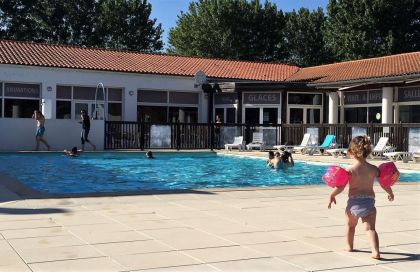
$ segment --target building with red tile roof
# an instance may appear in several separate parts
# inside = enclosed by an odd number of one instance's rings
[[[333,123],[390,123],[411,122],[420,123],[420,52],[410,53],[303,68],[287,64],[240,61],[136,52],[0,40],[0,117],[14,118],[30,117],[33,110],[40,108],[48,119],[77,119],[81,108],[93,115],[98,116],[97,100],[104,105],[99,117],[117,121],[184,122],[205,122],[214,120],[214,115],[219,115],[224,122],[277,124],[282,123],[302,123],[306,124]],[[200,71],[204,71],[208,81],[200,86],[193,77]],[[101,82],[105,88],[98,88]]]

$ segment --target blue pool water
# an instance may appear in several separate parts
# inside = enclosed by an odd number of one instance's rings
[[[186,189],[209,188],[245,187],[264,186],[322,184],[321,178],[328,165],[299,162],[292,168],[287,173],[270,169],[265,166],[265,160],[258,158],[250,158],[222,155],[211,153],[158,153],[155,160],[145,159],[143,153],[85,153],[75,159],[56,153],[49,154],[43,153],[19,154],[15,153],[7,154],[0,154],[0,171],[19,180],[30,187],[47,193],[76,193],[109,192],[158,189]],[[420,172],[402,172],[400,181],[420,181]]]

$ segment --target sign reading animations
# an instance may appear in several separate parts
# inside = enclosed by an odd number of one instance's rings
[[[5,96],[14,97],[22,97],[39,98],[40,96],[40,85],[32,84],[24,84],[6,83],[5,86]]]
[[[244,104],[280,104],[280,93],[244,93]]]

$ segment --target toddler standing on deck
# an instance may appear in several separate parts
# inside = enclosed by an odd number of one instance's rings
[[[346,238],[348,251],[353,251],[353,245],[355,232],[355,228],[360,217],[365,225],[367,233],[369,237],[372,249],[372,258],[380,259],[379,245],[379,241],[377,233],[375,229],[376,216],[375,199],[375,194],[373,189],[374,179],[379,176],[379,169],[366,161],[367,156],[371,153],[371,140],[366,136],[357,136],[351,140],[348,150],[349,155],[355,160],[353,165],[346,170],[350,173],[348,200],[347,206],[345,212],[347,224],[347,229]],[[335,187],[330,196],[328,208],[331,208],[331,204],[336,202],[335,197],[343,191],[345,186]],[[392,189],[390,188],[383,188],[388,194],[388,200],[393,202],[394,198]]]

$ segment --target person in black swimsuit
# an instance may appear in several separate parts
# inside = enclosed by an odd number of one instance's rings
[[[90,144],[95,152],[96,148],[96,145],[91,142],[88,138],[89,133],[90,129],[90,119],[85,110],[81,110],[81,119],[82,121],[80,122],[82,125],[81,140],[82,146],[81,150],[84,151],[84,147],[86,142]]]
[[[216,115],[216,119],[214,127],[215,141],[215,147],[218,149],[220,149],[221,131],[221,123],[222,125],[221,119],[219,115]]]

